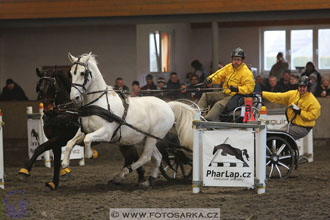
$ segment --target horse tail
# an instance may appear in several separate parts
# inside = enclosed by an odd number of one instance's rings
[[[188,148],[192,150],[193,148],[193,133],[192,122],[194,118],[194,115],[196,111],[191,107],[190,106],[180,102],[174,101],[170,101],[172,102],[168,102],[174,114],[175,118],[175,125],[178,135],[178,137],[180,141],[180,145]]]

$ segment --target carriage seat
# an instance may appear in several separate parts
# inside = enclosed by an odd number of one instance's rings
[[[222,122],[228,122],[241,123],[243,122],[243,118],[241,115],[241,111],[244,106],[245,106],[244,99],[244,98],[248,97],[252,97],[253,99],[253,104],[252,102],[254,116],[257,116],[254,114],[258,113],[258,109],[259,105],[262,105],[261,101],[261,97],[259,97],[256,95],[252,93],[252,94],[245,95],[237,94],[232,97],[228,103],[222,114],[220,114],[219,120]]]

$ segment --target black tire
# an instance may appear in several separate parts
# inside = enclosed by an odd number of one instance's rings
[[[266,155],[266,174],[269,179],[272,178],[287,178],[290,174],[294,168],[295,155],[294,151],[290,145],[288,141],[281,137],[277,136],[269,136],[268,138],[267,136]]]
[[[163,176],[169,181],[176,181],[178,182],[187,180],[191,179],[192,173],[192,161],[188,158],[186,156],[182,150],[167,148],[165,153],[163,148],[161,152],[163,157],[162,161],[160,165],[160,171]]]

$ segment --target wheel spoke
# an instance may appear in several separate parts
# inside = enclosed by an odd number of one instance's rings
[[[286,144],[282,144],[281,146],[276,153],[278,155],[280,155],[283,150],[286,146]]]
[[[269,178],[271,178],[273,172],[274,164],[273,165],[272,163],[271,168],[269,175]]]
[[[271,162],[271,160],[269,160],[266,164],[267,167]]]
[[[268,146],[266,144],[266,150],[270,153],[268,154],[272,154],[272,153]]]
[[[280,178],[282,178],[281,172],[277,164],[275,166],[278,172]]]
[[[282,166],[288,170],[290,169],[288,166],[280,162],[277,163]]]
[[[287,155],[279,157],[279,160],[288,159],[286,158],[291,158],[293,156],[289,155]]]
[[[166,168],[165,166],[163,170],[166,172],[171,168],[168,166],[166,166]]]
[[[185,171],[184,166],[181,162],[180,164],[180,168],[183,175],[184,178],[186,175]]]
[[[270,156],[266,156],[266,158],[270,158]]]
[[[273,139],[272,142],[272,152],[275,153],[276,151],[276,139]]]

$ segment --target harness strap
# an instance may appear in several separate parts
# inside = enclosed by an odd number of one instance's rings
[[[112,138],[110,139],[113,139],[116,135],[119,129],[120,129],[120,134],[120,135],[117,141],[115,142],[119,142],[120,141],[122,136],[121,133],[121,127],[125,121],[127,115],[129,104],[128,99],[126,95],[119,91],[120,92],[117,92],[122,101],[124,108],[124,112],[122,117],[122,121],[118,123],[120,124],[119,125],[114,132]]]

